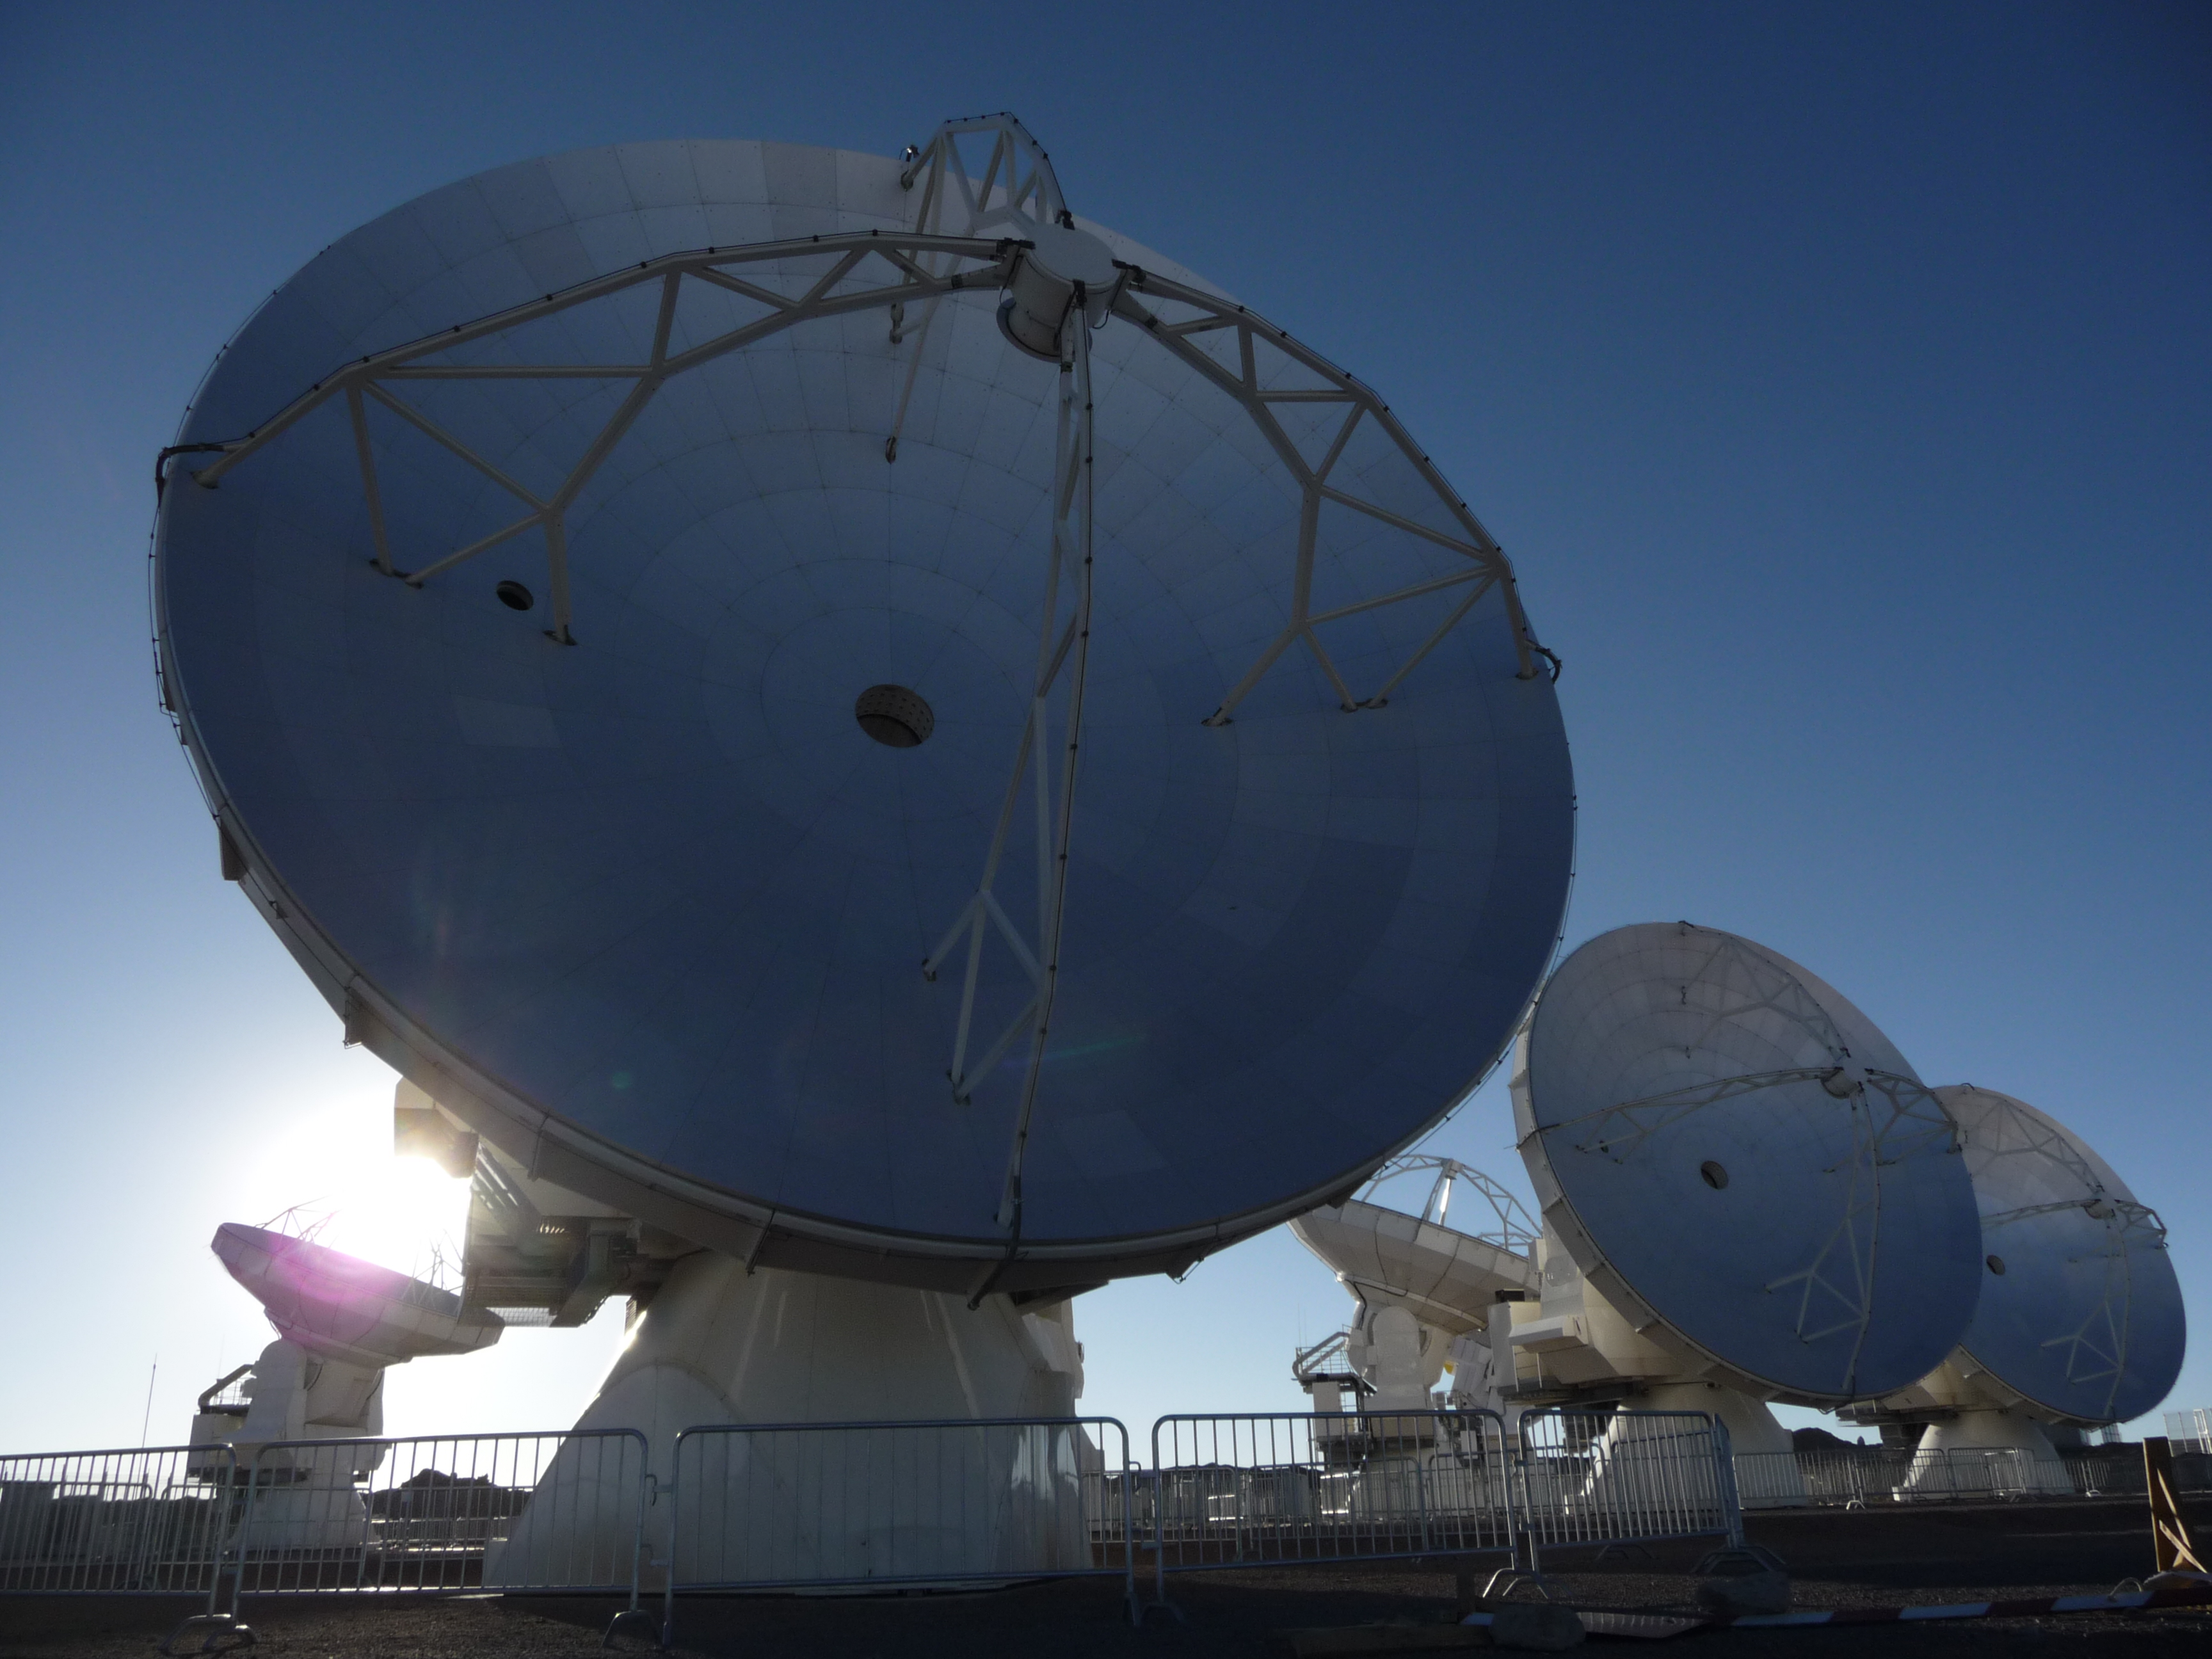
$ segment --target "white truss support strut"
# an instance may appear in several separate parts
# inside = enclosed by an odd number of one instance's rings
[[[947,121],[914,155],[901,174],[902,186],[911,191],[918,181],[923,186],[916,219],[917,228],[935,228],[950,210],[960,222],[958,233],[972,236],[1000,224],[1015,228],[1017,234],[1040,223],[1060,222],[1066,207],[1048,155],[1017,118],[1003,113]],[[959,140],[989,134],[992,144],[979,181],[969,172]]]
[[[1090,332],[1082,307],[1077,305],[1064,323],[1063,406],[1073,416],[1072,442],[1059,453],[1065,483],[1054,492],[1060,508],[1054,537],[1056,547],[1072,540],[1075,608],[1073,646],[1067,659],[1068,690],[1057,806],[1040,928],[1039,967],[1031,1045],[1016,1117],[998,1225],[1019,1238],[1025,1152],[1050,1033],[1064,940],[1065,907],[1092,613],[1094,540],[1093,411]],[[1043,638],[1048,644],[1056,630],[1056,614],[1048,610]]]
[[[924,314],[918,326],[893,336],[895,345],[908,334],[913,338],[913,349],[902,384],[902,389],[884,446],[885,463],[895,464],[898,445],[926,350],[929,331],[936,316],[939,303],[933,300],[925,304]]]
[[[1255,313],[1207,292],[1147,272],[1134,271],[1114,308],[1178,360],[1237,403],[1302,489],[1303,497],[1293,608],[1283,628],[1203,723],[1216,726],[1229,724],[1235,708],[1293,642],[1304,641],[1347,711],[1381,708],[1398,684],[1470,611],[1491,586],[1502,582],[1520,679],[1534,678],[1536,651],[1502,550],[1371,390]],[[1481,585],[1376,692],[1362,698],[1346,684],[1313,629],[1317,623],[1434,591],[1434,584],[1422,584],[1316,617],[1308,614],[1318,505],[1324,499],[1467,558]],[[1462,532],[1451,536],[1328,483],[1361,422],[1372,422],[1409,465]],[[1310,465],[1276,418],[1270,405],[1294,402],[1343,404],[1347,411],[1320,465]],[[1319,386],[1270,390],[1259,386],[1256,346],[1261,340],[1325,383]],[[1235,329],[1238,340],[1235,368],[1191,343],[1191,336],[1218,329]],[[1170,323],[1146,301],[1173,303],[1199,314]]]
[[[1367,701],[1356,698],[1337,669],[1310,624],[1301,628],[1303,640],[1338,696],[1340,708],[1345,712],[1354,712],[1368,704]]]
[[[799,321],[907,298],[925,298],[971,285],[1000,288],[1011,267],[1013,252],[1000,240],[935,234],[864,231],[675,252],[642,262],[632,269],[606,274],[341,366],[241,438],[225,441],[216,460],[191,475],[200,487],[215,488],[227,473],[349,386],[367,388],[404,370],[422,370],[409,378],[461,378],[520,374],[633,378],[641,371],[637,365],[557,365],[479,367],[422,361],[678,272],[738,289]],[[887,290],[824,301],[811,308],[729,276],[722,267],[763,264],[855,250],[909,257],[928,251],[975,261],[980,270],[951,272],[934,284],[919,278]],[[712,356],[760,337],[742,329],[701,349]],[[672,374],[704,358],[690,354],[666,365]]]
[[[362,385],[367,393],[532,508],[543,509],[546,503],[435,421],[390,393],[372,379]]]
[[[484,365],[409,365],[386,369],[379,378],[388,380],[516,380],[551,379],[635,379],[651,372],[647,365],[526,364],[488,364]]]
[[[1319,498],[1313,478],[1309,475],[1304,484],[1294,568],[1291,613],[1285,625],[1201,724],[1217,727],[1230,725],[1235,708],[1264,676],[1289,646],[1300,639],[1311,640],[1309,613],[1313,564],[1317,535]],[[1347,710],[1353,707],[1349,694],[1340,687],[1340,705]]]
[[[1486,586],[1496,578],[1483,569],[1472,568],[1451,574],[1414,584],[1380,596],[1345,605],[1327,611],[1310,615],[1306,620],[1316,625],[1474,581]]]
[[[547,630],[548,635],[563,646],[575,643],[570,631],[572,608],[565,534],[565,515],[556,512],[549,514],[544,522],[548,558],[550,597],[553,616],[553,626]]]
[[[921,966],[924,979],[933,981],[963,933],[967,933],[967,958],[951,1065],[947,1073],[956,1102],[967,1103],[970,1074],[964,1063],[967,1042],[971,1029],[986,921],[990,913],[982,902],[995,879],[1009,837],[1024,774],[1029,767],[1036,726],[1036,707],[1033,702],[1017,746],[1013,764],[975,895],[963,908],[942,939]]]
[[[403,578],[410,586],[420,587],[428,580],[532,527],[547,522],[545,512],[535,510],[417,571],[404,574]]]
[[[1067,845],[1090,626],[1091,418],[1089,339],[1079,307],[1069,318],[1057,404],[1052,514],[1040,610],[1037,662],[1027,715],[978,887],[921,966],[924,976],[933,981],[964,936],[967,958],[948,1076],[956,1102],[968,1103],[976,1081],[993,1071],[1025,1030],[1032,1039],[1008,1169],[1013,1212],[1002,1202],[999,1225],[1011,1228],[1018,1208],[1018,1174],[1056,983],[1060,918],[1064,909]],[[985,934],[998,933],[1036,988],[1021,1010],[978,1059],[969,1057]],[[1038,927],[1035,949],[1023,938],[1000,902],[994,889],[1025,780],[1029,785],[1034,817]],[[1067,730],[1057,788],[1051,758],[1051,698],[1065,672],[1068,677]],[[1072,578],[1077,597],[1073,617],[1061,621],[1063,580]]]
[[[349,413],[363,482],[364,495],[370,523],[377,566],[385,575],[394,574],[371,441],[368,434],[362,396],[359,386],[349,386],[346,390]]]

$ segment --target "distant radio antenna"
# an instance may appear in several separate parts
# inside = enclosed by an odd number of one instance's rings
[[[1622,927],[1582,945],[1552,975],[1517,1042],[1512,1089],[1520,1146],[1547,1227],[1591,1285],[1641,1333],[1659,1328],[1706,1364],[1708,1378],[1760,1397],[1831,1407],[1922,1375],[1954,1344],[1973,1315],[1979,1272],[1975,1202],[1949,1112],[1865,1014],[1810,972],[1755,942],[1684,921]]]

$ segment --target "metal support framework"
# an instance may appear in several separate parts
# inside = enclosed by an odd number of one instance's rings
[[[379,568],[417,587],[492,547],[536,527],[544,534],[554,639],[573,644],[566,537],[567,512],[662,386],[678,376],[806,321],[939,298],[969,287],[994,292],[1003,284],[1017,252],[1011,240],[873,231],[810,237],[667,255],[362,359],[337,370],[245,437],[222,445],[219,459],[193,475],[202,487],[216,487],[226,474],[323,404],[343,395],[349,410]],[[541,497],[401,396],[397,389],[411,381],[501,380],[627,380],[630,389],[551,495]],[[368,399],[408,422],[516,499],[525,509],[520,516],[477,540],[404,571],[395,566],[367,418]],[[659,302],[648,357],[636,363],[463,363],[447,356],[453,349],[640,286],[659,287]],[[681,350],[672,350],[671,335],[685,281],[736,294],[767,308],[765,315]],[[734,274],[750,266],[826,257],[830,266],[796,297]]]
[[[1504,550],[1372,390],[1257,314],[1204,290],[1139,270],[1115,303],[1115,313],[1141,327],[1166,350],[1238,404],[1298,484],[1302,497],[1291,613],[1281,629],[1205,721],[1219,726],[1288,648],[1301,643],[1310,652],[1347,712],[1384,706],[1392,692],[1494,585],[1502,588],[1514,633],[1520,678],[1534,678],[1537,653]],[[1326,501],[1462,556],[1466,569],[1317,612],[1311,605],[1320,509]],[[1364,696],[1354,695],[1325,649],[1316,629],[1328,622],[1462,586],[1468,590],[1443,621],[1389,677]],[[1441,503],[1461,533],[1448,534],[1406,517],[1332,481],[1354,433],[1364,421],[1380,429]],[[1330,404],[1344,411],[1329,446],[1317,463],[1310,463],[1273,412],[1288,404]],[[1261,384],[1259,349],[1262,345],[1297,367],[1302,385]],[[1222,330],[1234,331],[1235,366],[1195,343],[1195,337]]]
[[[916,216],[917,229],[939,230],[949,209],[963,235],[976,236],[1000,225],[1023,230],[1044,222],[1064,222],[1068,211],[1047,153],[1014,116],[1002,112],[994,115],[957,118],[945,123],[926,147],[912,151],[899,180],[904,190],[923,185]],[[961,141],[983,135],[991,138],[988,158],[979,175],[969,171]]]
[[[193,477],[209,489],[325,403],[344,398],[378,568],[416,587],[532,529],[544,534],[554,641],[574,645],[567,514],[662,386],[678,375],[806,322],[880,308],[889,315],[893,348],[912,349],[884,449],[892,464],[933,321],[948,295],[1001,290],[1041,225],[1074,225],[1047,154],[1017,119],[1002,114],[951,121],[908,157],[900,184],[920,192],[911,228],[832,234],[667,254],[342,366],[245,437],[209,447],[222,453]],[[1520,678],[1534,678],[1543,650],[1531,636],[1504,552],[1372,391],[1265,319],[1209,292],[1124,264],[1110,308],[1241,408],[1302,491],[1291,615],[1205,722],[1219,726],[1292,644],[1310,650],[1346,710],[1377,708],[1489,591],[1501,589],[1514,634]],[[1091,347],[1079,288],[1063,331],[1051,532],[1036,675],[1030,708],[976,890],[923,965],[931,980],[965,937],[966,957],[948,1077],[960,1102],[1026,1036],[1028,1047],[998,1222],[1012,1248],[1020,1237],[1021,1174],[1057,988],[1091,604],[1093,468]],[[532,489],[403,395],[411,381],[499,380],[628,381],[626,394],[550,494]],[[371,403],[416,428],[517,501],[519,515],[465,545],[395,556],[368,421]],[[1330,503],[1460,556],[1463,569],[1319,611],[1311,601],[1322,506]],[[454,350],[634,289],[658,284],[659,306],[641,362],[459,362]],[[1316,631],[1337,619],[1441,592],[1456,598],[1440,623],[1380,685],[1355,695]],[[1364,424],[1379,430],[1441,504],[1452,529],[1439,531],[1369,498],[1336,469]],[[1024,773],[1032,782],[1038,874],[1036,937],[1024,939],[993,890],[1012,830]],[[987,1046],[974,1047],[975,999],[985,933],[999,935],[1035,987],[1026,1005]],[[753,301],[764,314],[678,350],[672,339],[685,284],[702,285]],[[1324,455],[1310,462],[1275,411],[1295,403],[1341,410]],[[801,294],[785,293],[757,268],[812,258],[824,266]],[[1217,330],[1236,343],[1234,367],[1200,343]],[[1054,744],[1049,700],[1065,677],[1064,731]]]
[[[1536,1131],[1548,1136],[1579,1128],[1572,1150],[1623,1161],[1652,1135],[1706,1107],[1785,1084],[1814,1080],[1848,1113],[1852,1149],[1835,1167],[1847,1176],[1841,1214],[1807,1266],[1765,1285],[1768,1292],[1798,1288],[1796,1334],[1810,1343],[1848,1329],[1854,1334],[1845,1387],[1856,1388],[1856,1365],[1875,1310],[1875,1253],[1880,1232],[1882,1168],[1936,1139],[1957,1150],[1958,1125],[1931,1090],[1915,1079],[1860,1066],[1826,1012],[1796,980],[1732,939],[1723,936],[1691,981],[1701,980],[1724,957],[1752,987],[1747,995],[1714,1012],[1705,1036],[1725,1021],[1753,1012],[1775,1013],[1803,1029],[1827,1050],[1831,1064],[1735,1076],[1603,1107]]]
[[[1363,1189],[1362,1197],[1371,1201],[1377,1189],[1389,1181],[1404,1175],[1435,1170],[1436,1176],[1418,1218],[1440,1226],[1451,1225],[1480,1241],[1522,1255],[1531,1252],[1539,1237],[1539,1226],[1516,1196],[1484,1172],[1450,1158],[1431,1154],[1405,1154],[1388,1161]],[[1465,1182],[1489,1204],[1496,1224],[1488,1231],[1474,1233],[1465,1223],[1453,1224],[1448,1220],[1454,1185]]]
[[[1493,586],[1502,584],[1515,635],[1520,678],[1534,678],[1539,653],[1502,549],[1372,390],[1256,313],[1206,291],[1133,268],[1114,309],[1237,403],[1297,481],[1303,493],[1291,616],[1206,720],[1220,726],[1287,648],[1301,642],[1310,651],[1346,710],[1379,707]],[[901,183],[921,190],[915,222],[918,232],[936,233],[955,226],[970,238],[994,233],[1026,238],[1040,222],[1073,222],[1048,155],[1017,119],[1004,113],[949,122],[909,160]],[[1456,553],[1469,562],[1468,569],[1325,610],[1312,609],[1311,591],[1321,504],[1326,500]],[[1395,672],[1364,696],[1354,696],[1315,631],[1325,623],[1462,586],[1467,592]],[[1331,481],[1361,421],[1373,422],[1432,492],[1460,531],[1451,535],[1418,523]],[[1328,448],[1318,463],[1310,463],[1273,412],[1291,404],[1335,405],[1344,412]],[[935,302],[919,328],[887,451],[894,456]],[[1296,365],[1297,385],[1261,384],[1262,347]],[[1195,337],[1221,330],[1234,331],[1234,366],[1195,344]],[[980,169],[971,171],[961,143],[988,136],[990,147]]]
[[[1071,218],[1048,156],[1031,135],[1009,113],[947,121],[927,147],[912,150],[900,179],[902,190],[921,189],[914,223],[918,234],[942,234],[951,227],[960,235],[974,239],[994,233],[1028,240],[1039,223],[1066,223]],[[884,449],[885,461],[893,463],[939,303],[932,297],[912,335],[914,344]],[[988,155],[979,173],[971,173],[963,152],[963,139],[973,142],[985,134],[991,138]],[[891,343],[898,346],[908,336],[903,309],[894,313]]]
[[[1079,303],[1063,323],[1051,533],[1039,632],[1037,665],[1028,712],[977,890],[922,965],[924,976],[933,980],[965,935],[965,964],[950,1076],[956,1101],[969,1100],[975,1079],[988,1074],[1026,1030],[1029,1045],[997,1225],[1018,1237],[1023,1163],[1058,988],[1072,822],[1090,642],[1093,586],[1093,421],[1090,331]],[[1031,997],[971,1066],[968,1054],[986,926],[999,931],[1033,981]],[[994,891],[1015,818],[1025,773],[1031,779],[1036,832],[1038,927],[1034,950],[1012,925]],[[1057,787],[1052,775],[1051,696],[1065,670],[1067,684]],[[1073,590],[1073,614],[1061,622],[1063,585]]]

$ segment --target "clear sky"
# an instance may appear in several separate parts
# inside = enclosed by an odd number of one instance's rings
[[[2027,1097],[2080,1130],[2165,1217],[2201,1340],[2170,1405],[2212,1405],[2212,1124],[2207,1124],[2207,827],[2212,817],[2212,12],[2191,4],[1205,6],[417,6],[0,5],[0,1193],[14,1248],[0,1298],[0,1423],[15,1449],[136,1443],[154,1358],[153,1439],[180,1436],[195,1393],[268,1339],[205,1248],[213,1227],[342,1190],[388,1188],[391,1075],[360,1052],[217,868],[216,837],[154,698],[144,587],[152,462],[214,350],[261,297],[344,231],[428,188],[529,155],[632,138],[754,137],[890,153],[952,114],[1012,107],[1048,145],[1073,207],[1205,273],[1380,388],[1513,555],[1535,625],[1558,652],[1581,802],[1569,944],[1624,922],[1684,917],[1747,933],[1805,963],[1860,1002],[1932,1082],[1971,1081]],[[1328,1273],[1279,1230],[1168,1281],[1127,1282],[1078,1303],[1094,1408],[1144,1428],[1164,1410],[1296,1408],[1288,1356],[1350,1311]],[[514,1332],[490,1354],[399,1368],[388,1389],[393,1431],[563,1425],[576,1415],[619,1339],[619,1311],[582,1333]],[[1500,1080],[1491,1083],[1431,1142],[1524,1190]],[[356,1241],[406,1266],[426,1218],[407,1208],[379,1231],[356,1197]]]

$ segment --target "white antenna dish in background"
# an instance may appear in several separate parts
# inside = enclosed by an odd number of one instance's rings
[[[1534,1223],[1511,1194],[1486,1175],[1453,1159],[1415,1153],[1394,1158],[1353,1200],[1310,1212],[1290,1223],[1291,1231],[1366,1307],[1403,1307],[1424,1324],[1455,1336],[1482,1328],[1499,1291],[1529,1292],[1536,1287],[1530,1256],[1536,1237]],[[1382,1188],[1399,1197],[1425,1181],[1418,1213],[1380,1202]]]
[[[1294,1218],[1293,1235],[1332,1270],[1358,1305],[1351,1325],[1294,1356],[1291,1372],[1319,1410],[1343,1410],[1346,1388],[1376,1408],[1425,1409],[1448,1363],[1454,1366],[1453,1395],[1462,1397],[1472,1380],[1464,1370],[1476,1349],[1467,1339],[1486,1329],[1493,1306],[1503,1296],[1524,1297],[1536,1287],[1529,1254],[1536,1241],[1535,1224],[1512,1194],[1486,1175],[1446,1157],[1410,1153],[1388,1162],[1357,1196]],[[1418,1210],[1395,1208],[1379,1201],[1385,1192],[1418,1205]]]
[[[497,1342],[504,1327],[498,1316],[486,1310],[466,1307],[455,1291],[338,1251],[306,1237],[236,1222],[220,1225],[210,1246],[231,1276],[260,1303],[279,1336],[317,1357],[380,1368],[424,1357],[469,1353]]]
[[[1872,1022],[1832,988],[1779,954],[1734,935],[1684,922],[1631,926],[1598,936],[1571,954],[1547,982],[1518,1041],[1513,1090],[1518,1139],[1547,1224],[1590,1284],[1641,1333],[1653,1327],[1712,1379],[1760,1397],[1828,1407],[1921,1376],[1956,1342],[1972,1314],[1980,1254],[1973,1194],[1949,1115]]]
[[[249,1364],[237,1368],[201,1395],[189,1442],[195,1447],[238,1447],[272,1485],[257,1501],[256,1537],[266,1549],[313,1550],[359,1548],[372,1537],[368,1512],[356,1480],[381,1462],[384,1374],[390,1366],[430,1356],[466,1354],[497,1342],[502,1321],[438,1285],[340,1252],[307,1237],[231,1222],[219,1227],[210,1246],[231,1276],[261,1304],[278,1336]],[[209,1474],[223,1466],[202,1454],[193,1459],[194,1470]],[[327,1455],[311,1443],[349,1443]]]
[[[1984,1260],[1978,1308],[1960,1345],[1963,1371],[2002,1405],[2017,1403],[2052,1419],[2085,1426],[2128,1420],[2154,1409],[2178,1377],[2185,1349],[2185,1315],[2162,1223],[2091,1147],[2047,1114],[2011,1096],[1972,1085],[1951,1085],[1935,1091],[1960,1126],[1980,1216]]]

